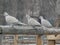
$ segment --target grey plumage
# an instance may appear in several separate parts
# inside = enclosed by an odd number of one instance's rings
[[[7,24],[12,25],[13,24],[17,24],[26,25],[26,24],[21,22],[17,19],[15,17],[11,16],[6,12],[4,12],[5,19],[7,23]]]
[[[52,24],[47,20],[42,17],[44,16],[40,16],[39,19],[41,19],[41,25],[47,27],[52,27]]]
[[[39,25],[40,27],[40,23],[36,20],[31,17],[27,14],[26,13],[26,17],[28,21],[28,25]]]

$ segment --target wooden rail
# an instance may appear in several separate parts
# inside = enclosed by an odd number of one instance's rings
[[[34,29],[33,26],[13,26],[15,27],[7,26],[0,26],[0,35],[1,33],[4,34],[28,34],[33,35],[31,34],[36,35],[41,35],[54,34],[60,34],[60,28],[49,28],[36,26],[35,27]]]

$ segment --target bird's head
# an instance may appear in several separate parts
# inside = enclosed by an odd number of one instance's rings
[[[6,12],[4,12],[4,16],[8,16],[9,14]]]
[[[40,16],[39,19],[43,19],[43,16]]]
[[[30,19],[30,17],[27,13],[26,15],[26,18],[29,19]]]

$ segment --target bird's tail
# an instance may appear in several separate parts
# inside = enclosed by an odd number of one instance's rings
[[[27,24],[20,22],[18,23],[22,25],[27,25]]]

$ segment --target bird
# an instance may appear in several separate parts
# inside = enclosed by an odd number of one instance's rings
[[[39,19],[41,19],[41,25],[47,27],[52,27],[52,24],[47,20],[42,17],[44,16],[40,16]]]
[[[38,21],[31,17],[27,14],[26,13],[27,22],[28,20],[28,25],[36,26],[40,26],[40,23]]]
[[[7,24],[11,25],[18,24],[22,25],[26,25],[26,24],[21,22],[17,19],[14,17],[10,15],[6,12],[4,12],[5,19]]]
[[[41,27],[41,25],[38,21],[33,18],[28,14],[26,14],[27,21],[28,25],[31,25],[35,30],[35,34],[37,34],[37,31],[41,29],[36,28],[39,27]],[[42,36],[42,33],[41,34]]]

